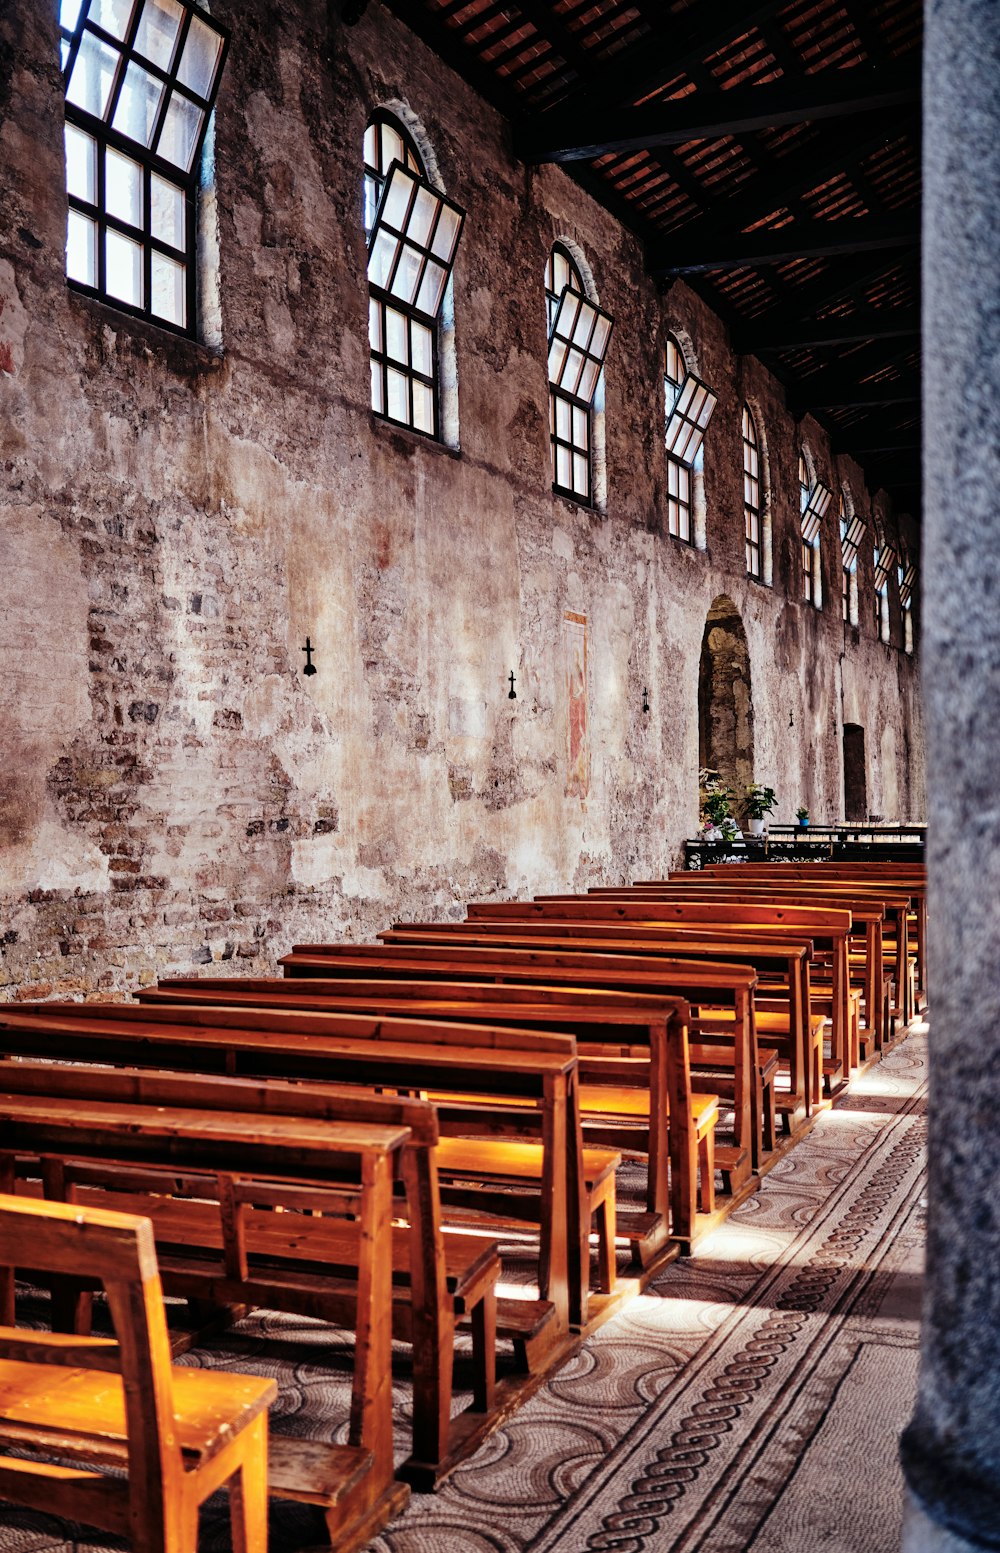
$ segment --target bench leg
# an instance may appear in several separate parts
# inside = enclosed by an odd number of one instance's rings
[[[266,1414],[262,1414],[245,1430],[245,1446],[240,1468],[228,1482],[233,1553],[267,1553],[267,1447]]]
[[[713,1125],[700,1138],[698,1144],[699,1168],[699,1205],[702,1213],[712,1213],[715,1208],[715,1130]]]
[[[596,1206],[594,1216],[596,1221],[598,1260],[597,1287],[599,1292],[609,1294],[614,1290],[616,1278],[615,1238],[616,1228],[616,1197],[612,1184],[612,1191],[606,1191]]]
[[[496,1301],[495,1288],[491,1287],[473,1309],[471,1315],[474,1369],[473,1399],[472,1410],[489,1415],[495,1404],[496,1359]]]
[[[762,1085],[763,1109],[763,1147],[765,1152],[773,1151],[777,1146],[775,1097],[773,1080]]]

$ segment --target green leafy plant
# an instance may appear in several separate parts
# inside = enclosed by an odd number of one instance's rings
[[[699,785],[701,808],[704,815],[714,826],[720,826],[724,820],[730,817],[730,806],[734,795],[732,789],[724,784],[717,771],[702,767],[699,771]]]
[[[752,819],[762,819],[775,808],[777,800],[774,789],[763,784],[753,783],[746,786],[744,801],[748,816]]]
[[[809,821],[809,811],[807,807],[801,806],[795,810],[797,822],[802,825]]]

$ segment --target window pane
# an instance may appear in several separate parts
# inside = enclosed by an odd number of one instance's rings
[[[550,345],[548,360],[548,376],[550,382],[557,383],[561,382],[561,375],[567,347],[565,343],[555,337]]]
[[[431,252],[437,257],[447,262],[451,259],[459,231],[460,219],[458,214],[447,206],[443,206],[440,217],[431,247]]]
[[[606,349],[611,326],[610,321],[602,316],[598,316],[590,348],[593,354],[602,360]]]
[[[181,327],[186,326],[186,285],[187,275],[186,266],[166,256],[154,251],[152,255],[151,309],[154,314]]]
[[[431,390],[428,386],[418,381],[413,381],[413,424],[416,429],[432,434],[434,429],[433,416],[433,398]]]
[[[571,456],[569,450],[560,444],[556,446],[556,483],[571,490]]]
[[[195,15],[191,22],[177,74],[178,81],[206,100],[211,94],[222,43],[220,35]]]
[[[390,417],[405,423],[409,423],[408,379],[403,373],[390,368],[387,373],[388,402],[387,407],[387,412]]]
[[[374,224],[380,189],[376,178],[366,175],[364,181],[364,213],[363,218],[366,237],[369,235]]]
[[[379,168],[380,172],[385,173],[393,161],[404,162],[404,150],[402,138],[394,128],[384,123],[381,127],[381,146],[382,158]]]
[[[404,231],[410,200],[414,185],[412,179],[397,172],[390,179],[386,195],[382,218],[388,224],[398,231]]]
[[[382,308],[379,302],[374,299],[370,299],[369,306],[369,339],[372,350],[382,351]]]
[[[90,203],[96,203],[96,140],[73,125],[65,124],[65,137],[67,189],[69,193]]]
[[[157,147],[158,154],[186,172],[190,170],[204,118],[204,112],[174,91],[171,96]]]
[[[89,13],[89,19],[105,30],[121,40],[125,38],[134,7],[133,0],[94,0]]]
[[[404,315],[389,307],[386,311],[386,354],[394,360],[406,364],[408,360],[406,319]]]
[[[136,50],[156,64],[167,70],[170,66],[183,12],[178,0],[145,0],[135,42]],[[197,24],[193,20],[192,27]]]
[[[115,72],[120,56],[111,46],[99,40],[90,33],[84,33],[66,93],[67,101],[99,118],[103,118],[107,107]]]
[[[433,261],[428,261],[417,302],[422,311],[431,316],[437,316],[446,282],[447,272]]]
[[[183,191],[154,172],[151,177],[151,225],[152,235],[159,240],[177,248],[184,248],[186,241],[185,201]]]
[[[363,149],[364,162],[366,166],[378,169],[378,143],[376,126],[372,124],[366,128],[363,144]]]
[[[368,265],[368,275],[371,283],[385,290],[399,244],[398,240],[380,228],[377,234]]]
[[[588,413],[578,407],[573,407],[573,433],[572,440],[575,447],[587,450],[589,444],[588,433]]]
[[[433,338],[431,329],[414,320],[411,325],[411,339],[412,365],[415,370],[429,377],[433,374]]]
[[[585,302],[581,302],[572,338],[574,343],[586,349],[590,340],[596,315],[594,309]]]
[[[407,236],[413,241],[426,247],[435,213],[440,202],[428,188],[418,188],[407,229]]]
[[[568,401],[560,396],[555,396],[555,425],[556,433],[559,438],[568,442],[571,440],[571,407]]]
[[[127,68],[125,79],[112,122],[115,129],[144,146],[149,146],[163,89],[162,83],[133,61]]]
[[[142,248],[140,244],[110,229],[106,233],[105,243],[106,289],[108,294],[130,305],[138,307],[142,305]]]
[[[381,367],[378,362],[372,361],[371,366],[371,400],[372,408],[379,413],[384,413],[384,408],[382,393],[382,378]]]
[[[562,384],[571,393],[576,394],[578,387],[581,371],[584,364],[584,358],[580,352],[574,348],[570,350],[562,377]]]
[[[106,152],[105,171],[105,205],[108,213],[129,224],[141,228],[143,223],[142,170],[138,163],[109,148]]]
[[[67,277],[90,286],[97,286],[96,265],[96,222],[71,209],[68,216],[66,253],[67,257]]]
[[[404,242],[399,263],[390,288],[392,294],[407,303],[413,303],[420,277],[421,256]]]
[[[573,464],[574,468],[573,483],[574,491],[584,496],[588,495],[588,461],[585,455],[579,454],[574,454]]]
[[[82,3],[82,0],[61,0],[59,15],[60,26],[64,29],[71,32],[76,28]]]
[[[578,391],[579,397],[591,403],[596,389],[600,367],[596,361],[588,358],[585,364]]]

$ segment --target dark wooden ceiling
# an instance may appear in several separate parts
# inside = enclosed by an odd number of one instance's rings
[[[856,455],[872,488],[886,488],[901,511],[920,507],[920,73],[923,0],[516,0],[387,0],[391,10],[512,121],[516,154],[529,164],[554,160],[643,239],[649,270],[666,285],[681,275],[728,321],[736,350],[759,356],[784,384],[793,414],[811,413],[830,431],[835,451]]]

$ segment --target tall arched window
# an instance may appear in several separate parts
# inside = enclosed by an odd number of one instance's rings
[[[859,548],[865,533],[865,524],[860,515],[852,510],[849,496],[842,490],[840,495],[839,520],[842,560],[842,611],[844,623],[858,626],[859,612],[857,567]]]
[[[65,91],[65,142],[68,203],[66,274],[74,288],[174,331],[194,335],[197,325],[197,199],[202,151],[229,41],[224,29],[187,0],[62,0],[60,11],[61,54]]]
[[[601,388],[603,366],[613,322],[586,294],[583,276],[568,249],[561,243],[554,244],[546,266],[545,283],[547,318],[550,436],[553,490],[588,504],[593,503],[593,406]]]
[[[746,555],[747,575],[758,579],[762,578],[762,513],[759,445],[754,421],[748,405],[744,405],[742,417],[743,473]]]
[[[876,545],[873,552],[874,572],[874,622],[876,635],[884,644],[889,644],[891,639],[888,586],[894,559],[892,548],[883,541],[880,545]]]
[[[678,341],[668,334],[665,347],[664,364],[665,442],[667,461],[667,524],[669,533],[687,543],[695,543],[694,504],[695,479],[703,470],[703,438],[717,402],[717,396],[690,370]]]
[[[402,123],[381,110],[372,117],[364,138],[363,216],[369,251],[369,335],[371,358],[371,405],[376,414],[435,439],[440,436],[439,320],[465,214],[429,183],[418,149]]]
[[[916,569],[904,550],[901,555],[898,567],[898,585],[903,624],[903,644],[905,652],[910,653],[914,651],[912,608],[913,590],[916,579]]]
[[[799,454],[798,477],[799,485],[803,580],[803,597],[817,608],[822,608],[822,589],[820,531],[823,518],[832,499],[832,493],[819,479],[812,479],[804,448]]]

